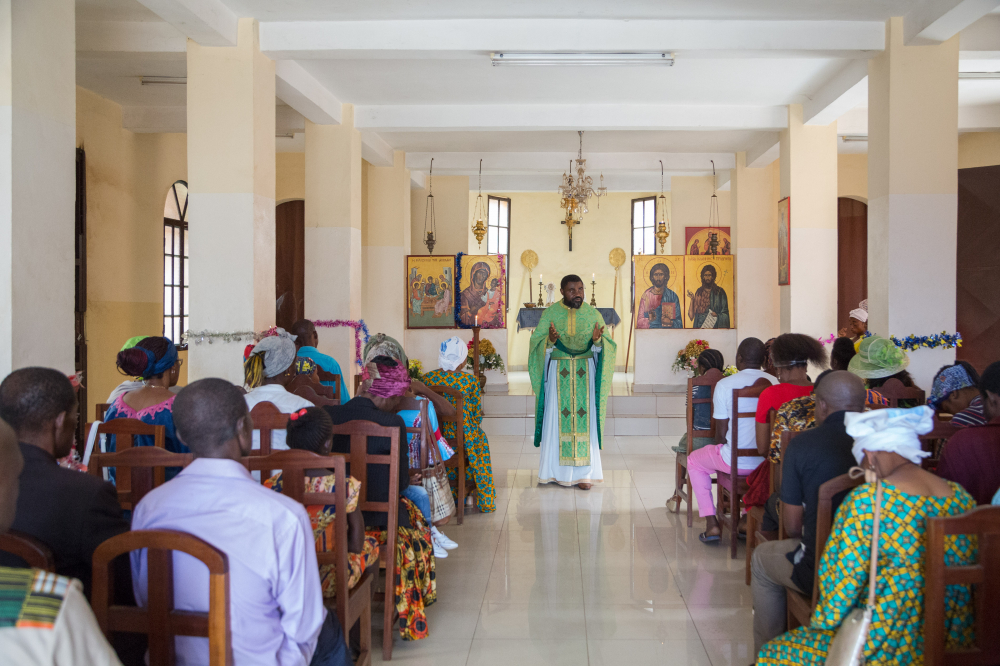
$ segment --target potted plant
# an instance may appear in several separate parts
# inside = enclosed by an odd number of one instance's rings
[[[485,370],[497,370],[506,375],[505,365],[502,358],[497,352],[492,342],[483,338],[479,343],[479,373],[478,380],[482,391],[485,387],[486,379]],[[467,361],[467,368],[471,370],[474,368],[473,341],[468,341],[467,346],[469,351]]]
[[[697,360],[699,355],[704,351],[710,348],[709,344],[706,340],[696,339],[691,341],[682,349],[678,353],[672,365],[672,372],[687,372],[689,377],[693,377],[697,372]]]

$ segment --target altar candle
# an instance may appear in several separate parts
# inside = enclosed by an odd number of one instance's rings
[[[474,325],[477,326],[478,326],[478,314],[476,314],[474,320]]]

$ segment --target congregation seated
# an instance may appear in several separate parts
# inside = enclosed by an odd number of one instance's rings
[[[871,335],[860,341],[857,354],[850,361],[848,370],[866,380],[867,389],[877,390],[891,379],[898,379],[905,388],[917,388],[906,368],[910,361],[908,355],[898,346],[890,340],[877,335]],[[913,400],[901,399],[898,407],[912,407],[917,405]]]
[[[754,603],[754,628],[755,652],[785,630],[786,612],[786,588],[811,597],[815,568],[817,510],[820,485],[847,472],[856,464],[851,450],[855,440],[846,433],[844,420],[847,413],[863,411],[865,400],[864,383],[853,374],[841,370],[826,372],[818,378],[814,394],[816,427],[801,434],[789,444],[782,466],[780,495],[786,539],[766,542],[755,547],[752,560],[752,592]],[[834,498],[834,513],[839,503],[842,498]]]
[[[113,389],[105,402],[109,405],[115,402],[117,398],[127,393],[143,387],[143,382],[141,378],[134,378],[132,379],[126,379]],[[148,336],[134,336],[126,341],[120,351],[124,351],[135,347],[137,343]]]
[[[695,376],[702,376],[711,369],[716,369],[723,373],[725,369],[724,358],[719,350],[707,349],[700,353],[696,361]],[[707,403],[698,403],[693,406],[693,429],[701,431],[710,430],[713,416],[712,405]],[[695,437],[692,446],[692,451],[697,450],[703,447],[718,443],[716,437]],[[695,388],[695,399],[710,397],[711,392],[711,386],[700,386]],[[673,449],[676,453],[687,452],[687,433],[685,432],[680,438],[677,445]],[[705,391],[704,395],[700,395],[701,390]]]
[[[951,414],[950,424],[956,428],[963,428],[984,425],[988,422],[984,410],[984,403],[979,390],[980,377],[972,365],[964,361],[958,361],[952,365],[942,367],[934,377],[931,392],[926,403],[940,414]]]
[[[716,384],[709,418],[716,418],[716,443],[698,448],[688,456],[687,466],[692,489],[697,499],[699,515],[706,519],[706,530],[698,537],[703,543],[719,542],[721,538],[721,528],[715,515],[716,511],[712,493],[711,474],[718,472],[729,473],[734,426],[739,428],[739,449],[756,449],[754,426],[749,422],[733,423],[734,407],[732,403],[734,390],[748,387],[762,378],[773,384],[776,380],[762,371],[764,344],[758,338],[746,338],[738,346],[736,360],[737,374],[722,379]],[[706,356],[706,373],[709,368],[724,369],[724,362],[721,352],[709,349],[699,354],[699,366]],[[754,456],[739,459],[740,473],[748,473],[762,461]],[[743,398],[744,405],[736,405],[736,411],[752,409],[754,398]],[[708,429],[710,423],[706,422],[704,429]]]
[[[857,354],[855,344],[851,342],[850,338],[844,337],[839,337],[833,343],[830,354],[830,368],[833,370],[839,370],[850,371],[850,362]],[[870,407],[878,407],[889,406],[889,401],[878,392],[872,389],[866,389],[866,405]]]
[[[3,591],[3,601],[0,605],[0,653],[4,664],[82,664],[97,666],[121,666],[121,662],[105,638],[88,603],[81,582],[70,577],[32,568],[13,567],[0,564],[0,587]],[[7,532],[15,520],[19,503],[19,487],[25,488],[19,478],[24,461],[22,457],[23,446],[18,446],[18,437],[8,424],[0,419],[0,534]],[[64,470],[69,474],[90,478],[76,472]]]
[[[333,611],[324,608],[313,531],[304,506],[255,482],[240,460],[251,451],[252,423],[246,403],[238,388],[222,379],[209,378],[193,382],[178,394],[174,407],[178,435],[194,455],[194,461],[170,481],[146,494],[133,513],[133,530],[177,530],[195,535],[226,554],[229,565],[229,594],[233,661],[238,664],[309,663],[313,665],[348,666],[351,662],[341,626]],[[174,602],[177,607],[200,611],[208,611],[208,576],[205,567],[189,556],[174,554]],[[208,663],[208,638],[176,637],[178,663]],[[131,552],[134,592],[139,606],[145,606],[148,598],[146,551]]]
[[[866,662],[879,664],[922,663],[922,640],[924,613],[924,561],[927,518],[962,514],[976,507],[974,499],[957,484],[942,479],[921,468],[920,461],[926,455],[917,436],[930,431],[933,426],[933,411],[925,405],[911,409],[885,409],[845,415],[846,434],[854,439],[852,450],[854,460],[866,469],[868,478],[882,481],[879,494],[873,481],[852,490],[840,507],[822,557],[818,576],[819,598],[810,623],[772,639],[760,649],[756,664],[825,664],[832,638],[853,609],[864,604],[867,596],[872,532],[876,498],[880,499],[880,523],[878,561],[872,624],[864,649]],[[948,649],[971,644],[974,607],[970,587],[957,585],[946,588],[945,619]],[[975,545],[967,536],[957,536],[945,542],[945,560],[951,565],[971,564],[975,557]],[[765,610],[755,607],[755,615]]]
[[[474,501],[479,512],[490,513],[496,511],[496,498],[488,438],[482,429],[483,414],[481,390],[477,377],[468,372],[463,372],[468,361],[468,346],[459,338],[454,336],[441,343],[439,354],[439,368],[424,374],[424,380],[427,385],[449,387],[463,393],[463,412],[462,416],[465,451],[468,461],[466,468],[467,477],[471,476],[476,488]],[[455,423],[445,423],[441,431],[446,438],[455,438]],[[466,497],[466,506],[471,506],[472,498]],[[468,479],[462,479],[458,483],[465,483]],[[452,397],[446,396],[450,403]]]
[[[990,504],[994,495],[1000,488],[1000,405],[1000,362],[995,362],[985,370],[980,381],[979,389],[986,425],[963,428],[950,438],[944,446],[936,471],[939,476],[959,484],[969,492],[978,504]]]
[[[187,448],[177,440],[172,414],[172,408],[176,395],[168,389],[177,385],[181,364],[174,342],[164,337],[145,337],[134,346],[118,353],[116,363],[120,372],[128,376],[142,378],[142,387],[118,396],[110,405],[104,416],[105,422],[120,418],[136,419],[151,425],[163,425],[165,429],[165,450],[177,453],[188,453]],[[138,435],[133,438],[133,446],[154,446],[153,435]],[[107,450],[113,453],[116,449],[115,435],[108,435]],[[172,470],[168,475],[170,479],[178,470]]]
[[[347,505],[349,586],[353,587],[368,568],[376,564],[379,559],[379,544],[375,538],[366,536],[364,521],[358,507],[361,485],[357,479],[348,476],[346,493]],[[309,451],[321,455],[327,455],[331,452],[333,424],[328,414],[322,408],[313,407],[302,409],[292,414],[287,427],[287,442],[289,449]],[[313,533],[317,552],[331,552],[335,544],[334,523],[337,508],[333,505],[306,505]],[[336,487],[334,472],[328,469],[306,469],[305,493],[333,493]],[[330,599],[336,596],[336,581],[334,565],[321,565],[319,571],[324,598]],[[282,489],[282,472],[278,473],[265,481],[265,486],[280,493]]]
[[[338,362],[332,357],[319,351],[317,347],[319,342],[318,334],[312,321],[305,319],[293,322],[289,332],[295,339],[297,357],[312,359],[323,371],[341,376],[340,389],[340,400],[341,404],[348,402],[350,398],[341,368]],[[329,380],[321,381],[321,385],[333,387],[335,382]]]
[[[313,407],[313,403],[288,391],[286,387],[296,377],[296,347],[292,337],[279,327],[276,334],[264,338],[250,349],[244,363],[244,373],[246,386],[248,390],[244,397],[247,408],[251,410],[259,403],[270,402],[282,413],[290,414],[304,408]],[[285,430],[274,430],[271,434],[271,450],[287,450]],[[255,430],[253,434],[253,448],[258,449],[260,445],[260,432]]]
[[[430,527],[419,508],[405,496],[409,483],[409,457],[406,442],[405,422],[397,413],[399,404],[410,385],[405,352],[399,342],[379,332],[370,338],[363,351],[362,381],[354,398],[342,405],[324,407],[335,425],[359,420],[399,429],[399,479],[391,479],[388,465],[372,464],[368,466],[366,485],[362,490],[369,501],[387,502],[391,485],[396,485],[400,493],[395,558],[396,573],[395,590],[396,610],[399,615],[398,629],[402,640],[419,640],[429,635],[425,608],[436,601],[435,559]],[[368,535],[376,538],[380,545],[387,543],[388,513],[362,511]],[[391,441],[384,437],[369,437],[367,441],[368,454],[385,455],[390,454]],[[332,452],[351,453],[350,436],[334,434]]]
[[[0,415],[15,431],[23,464],[19,477],[20,488],[12,528],[37,539],[53,552],[56,574],[81,580],[86,597],[90,597],[93,552],[102,542],[129,529],[112,485],[90,475],[61,467],[55,462],[69,453],[73,446],[77,422],[77,396],[67,376],[53,369],[30,367],[14,371],[0,383]],[[24,566],[17,558],[0,553],[0,563],[4,566]],[[123,559],[122,573],[127,574],[127,562]]]

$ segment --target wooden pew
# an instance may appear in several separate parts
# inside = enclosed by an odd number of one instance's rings
[[[755,418],[757,410],[744,412],[739,411],[739,399],[755,399],[772,384],[765,378],[761,378],[748,387],[732,390],[732,435],[730,465],[731,473],[717,472],[717,492],[716,517],[721,528],[726,527],[730,528],[731,544],[731,558],[736,559],[738,543],[738,525],[740,518],[740,498],[747,491],[746,475],[739,472],[738,460],[742,457],[756,457],[760,455],[756,447],[749,449],[739,449],[739,419],[744,418]],[[728,498],[730,511],[727,518],[724,508],[724,501]]]
[[[97,425],[98,441],[102,435],[115,437],[115,453],[120,453],[133,448],[156,448],[165,452],[165,426],[148,424],[138,419],[124,418],[118,418]],[[144,494],[165,481],[165,472],[164,468],[154,469],[141,469],[133,469],[128,473],[119,475],[116,469],[115,483],[119,501],[123,510],[129,510],[135,507],[129,502],[133,486],[137,487],[137,496],[141,498]],[[152,436],[154,441],[153,447],[134,447],[134,436]],[[105,454],[93,453],[88,463],[88,472],[93,473],[94,459],[97,455],[109,455]],[[94,424],[87,424],[86,432],[90,432]],[[106,463],[105,467],[115,467]]]
[[[694,428],[694,412],[695,405],[707,404],[711,411],[715,387],[724,376],[722,372],[714,368],[701,376],[688,378],[686,415],[687,423],[687,443],[686,450],[677,453],[675,463],[675,490],[673,496],[667,500],[668,508],[671,501],[676,501],[673,513],[679,513],[681,502],[686,502],[687,506],[686,514],[688,527],[693,526],[692,488],[687,473],[687,458],[693,451],[694,437],[714,437],[715,418],[710,420],[708,430]]]
[[[243,463],[251,472],[258,471],[263,476],[276,470],[282,471],[282,494],[307,506],[335,506],[334,531],[334,542],[329,552],[317,552],[317,562],[319,566],[334,565],[337,594],[335,600],[337,615],[342,625],[345,637],[349,636],[352,627],[360,621],[360,654],[355,662],[356,666],[368,666],[371,662],[371,606],[373,581],[378,571],[366,570],[353,588],[348,588],[349,571],[348,560],[346,473],[347,456],[342,454],[319,455],[310,451],[296,450],[274,452],[265,456],[251,456],[243,458]],[[334,493],[314,493],[305,491],[305,470],[325,468],[332,470],[336,479]]]
[[[280,412],[272,402],[260,402],[254,406],[250,413],[253,424],[253,429],[259,431],[259,449],[252,449],[250,455],[255,456],[266,456],[271,454],[271,434],[273,430],[285,430],[290,416]]]
[[[229,569],[227,555],[201,539],[182,532],[169,530],[127,531],[102,543],[94,552],[92,607],[99,626],[109,640],[115,632],[148,634],[149,639],[148,666],[172,666],[175,662],[175,636],[192,636],[207,637],[209,642],[209,662],[211,666],[229,666],[233,661],[231,638],[229,593]],[[207,612],[179,610],[174,607],[173,551],[183,552],[205,564],[209,572],[209,608]],[[114,606],[114,582],[110,574],[112,561],[120,555],[147,548],[147,573],[148,607]]]
[[[142,498],[154,488],[164,483],[166,467],[185,467],[193,461],[193,453],[182,454],[170,452],[162,448],[155,447],[131,447],[112,453],[96,453],[91,456],[87,472],[98,478],[103,478],[103,469],[108,468],[116,468],[116,475],[118,499],[123,510],[133,510]]]
[[[54,556],[50,548],[40,541],[30,535],[13,530],[9,530],[5,533],[0,533],[0,551],[14,555],[24,561],[28,567],[45,570],[51,572],[55,572]]]
[[[908,400],[915,401],[915,405],[922,405],[926,403],[925,393],[922,389],[915,387],[905,387],[899,379],[893,378],[888,380],[880,387],[874,389],[890,402],[889,407],[894,408],[899,407],[899,400]]]

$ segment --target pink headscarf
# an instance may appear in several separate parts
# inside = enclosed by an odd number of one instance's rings
[[[370,361],[362,371],[363,386],[365,391],[377,397],[387,398],[403,396],[410,386],[410,378],[407,368],[400,364],[394,366],[382,365]]]

